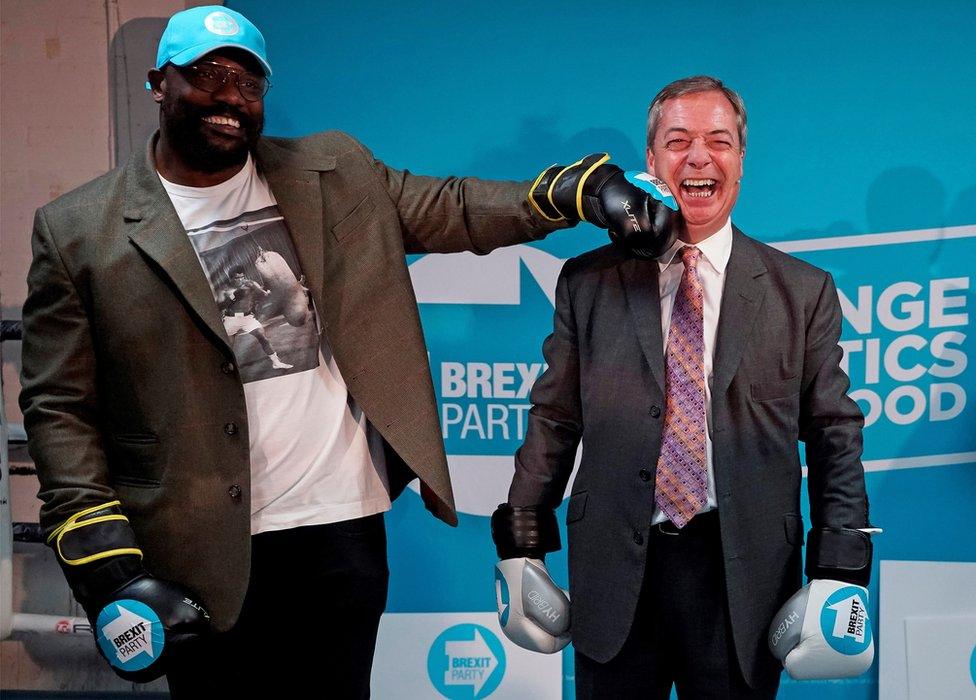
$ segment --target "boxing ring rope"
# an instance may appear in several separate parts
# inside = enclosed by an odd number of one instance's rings
[[[88,620],[82,617],[62,616],[13,612],[13,541],[42,543],[40,526],[36,523],[15,523],[12,519],[10,484],[11,475],[23,476],[36,474],[33,467],[10,468],[10,446],[14,445],[20,448],[26,447],[26,434],[22,425],[7,423],[2,396],[3,391],[2,378],[0,376],[0,640],[6,640],[16,632],[32,633],[91,634],[91,629]],[[22,336],[22,322],[5,320],[0,323],[0,342],[19,341]]]

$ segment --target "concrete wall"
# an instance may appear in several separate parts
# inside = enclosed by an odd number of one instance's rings
[[[154,59],[156,40],[168,16],[188,6],[222,3],[179,0],[1,0],[0,5],[0,271],[0,305],[3,319],[19,319],[26,294],[26,274],[30,261],[30,233],[34,209],[115,166],[118,155],[127,153],[133,141],[141,140],[156,109],[145,90],[135,89]],[[89,637],[22,635],[0,643],[0,685],[3,689],[60,690],[131,690],[137,687],[116,678],[98,656]],[[14,611],[60,615],[80,613],[48,548],[35,544],[17,544],[14,556]],[[19,391],[20,343],[6,342],[2,348],[3,407],[9,423],[23,422],[16,400]],[[17,476],[11,478],[13,521],[37,522],[36,478]],[[164,681],[137,689],[165,691]]]

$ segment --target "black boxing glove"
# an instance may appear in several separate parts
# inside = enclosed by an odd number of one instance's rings
[[[150,576],[142,566],[142,552],[136,544],[134,534],[117,500],[80,511],[56,528],[48,538],[76,598],[85,610],[93,629],[98,650],[120,677],[137,682],[148,682],[166,674],[168,662],[189,642],[211,632],[209,615],[194,595],[181,585]]]
[[[539,174],[530,189],[528,201],[542,217],[550,221],[586,221],[607,230],[612,241],[623,246],[636,255],[649,258],[657,257],[673,243],[680,225],[676,202],[665,183],[645,173],[624,172],[618,166],[608,163],[609,155],[605,153],[589,155],[569,166],[554,165]]]

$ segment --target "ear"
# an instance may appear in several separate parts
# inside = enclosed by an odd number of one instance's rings
[[[656,177],[658,177],[654,171],[654,156],[651,147],[647,147],[646,152],[646,172]]]
[[[161,103],[163,99],[166,87],[165,80],[165,76],[162,71],[155,69],[149,69],[147,76],[147,83],[153,100],[157,103]]]
[[[740,182],[744,173],[744,159],[746,151],[743,148],[740,154]]]

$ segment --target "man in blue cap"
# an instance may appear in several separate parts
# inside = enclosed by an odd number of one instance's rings
[[[310,675],[324,683],[333,698],[366,697],[378,622],[385,605],[388,575],[383,514],[410,480],[420,477],[422,499],[435,516],[453,525],[457,520],[419,316],[404,253],[477,252],[528,241],[587,219],[646,250],[664,246],[669,229],[654,200],[599,155],[545,170],[533,183],[421,177],[387,167],[347,134],[328,132],[295,139],[261,137],[271,68],[261,33],[241,14],[219,6],[192,8],[170,18],[146,86],[160,107],[160,129],[128,163],[37,210],[26,304],[21,405],[41,485],[41,522],[75,595],[89,614],[100,650],[118,674],[141,682],[167,674],[174,696],[252,689],[264,679],[278,688],[306,688]]]

